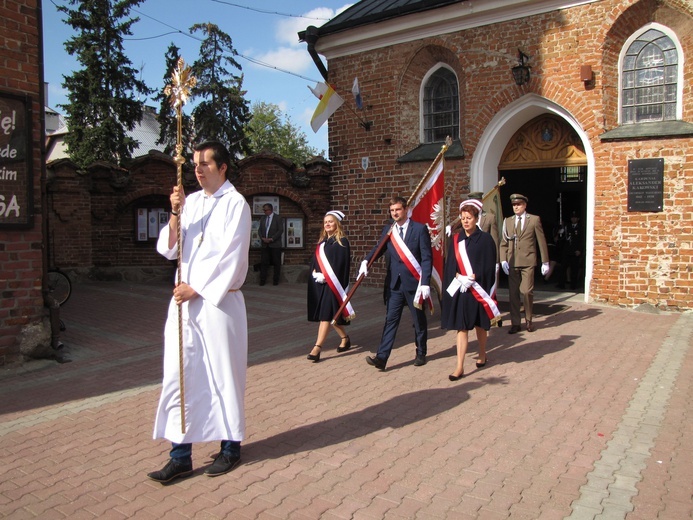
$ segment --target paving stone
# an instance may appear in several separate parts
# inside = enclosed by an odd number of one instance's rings
[[[195,445],[195,475],[164,486],[146,479],[146,473],[162,466],[170,445],[150,437],[160,386],[162,329],[170,288],[167,284],[76,283],[71,301],[60,313],[68,328],[61,339],[74,353],[72,364],[38,364],[0,373],[0,516],[11,518],[60,518],[313,519],[494,519],[622,518],[646,520],[691,517],[690,484],[693,479],[693,340],[693,315],[664,313],[648,317],[648,328],[639,327],[643,316],[635,311],[584,304],[577,298],[561,303],[567,307],[562,313],[537,317],[538,332],[510,337],[504,329],[490,331],[488,367],[474,370],[475,338],[472,332],[465,379],[452,385],[446,378],[454,363],[454,332],[440,330],[438,315],[429,319],[429,364],[415,369],[411,318],[405,313],[387,371],[372,370],[363,359],[377,347],[384,317],[380,288],[361,287],[353,302],[360,315],[349,327],[353,350],[337,355],[334,334],[320,364],[306,363],[305,354],[317,331],[305,318],[305,286],[285,284],[269,289],[253,285],[243,289],[249,312],[249,362],[246,400],[248,429],[242,465],[228,475],[212,479],[202,476],[207,454],[217,449],[218,443]],[[605,362],[594,364],[595,345]],[[537,302],[551,293],[536,293]]]

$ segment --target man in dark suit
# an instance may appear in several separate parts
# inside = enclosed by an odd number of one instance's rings
[[[268,203],[263,206],[264,215],[260,220],[259,232],[261,237],[261,255],[260,278],[260,285],[265,285],[270,264],[274,266],[273,277],[273,285],[278,285],[280,277],[281,267],[281,254],[282,248],[281,237],[283,233],[283,224],[280,217],[273,210],[273,205]]]
[[[500,248],[500,259],[503,270],[510,277],[508,281],[511,322],[510,335],[521,331],[520,294],[524,295],[524,307],[526,323],[528,332],[533,332],[535,329],[532,323],[532,313],[534,282],[534,270],[537,263],[537,255],[536,246],[538,242],[542,264],[541,271],[542,275],[547,274],[549,267],[549,258],[548,249],[541,223],[540,217],[526,212],[526,208],[528,200],[523,194],[512,194],[511,199],[514,215],[504,220]]]
[[[375,260],[387,252],[390,259],[388,271],[390,293],[387,299],[387,312],[381,340],[376,356],[365,358],[369,365],[384,371],[393,346],[404,306],[408,306],[411,312],[415,329],[416,355],[414,366],[421,366],[426,363],[427,345],[427,320],[424,308],[430,300],[430,280],[432,268],[432,253],[430,236],[426,225],[410,220],[408,216],[407,201],[401,197],[395,197],[390,200],[389,210],[394,223],[384,227],[379,242],[387,239],[387,246],[380,249],[376,257],[377,246],[367,255],[360,268],[359,275],[367,275],[367,267],[370,260]]]

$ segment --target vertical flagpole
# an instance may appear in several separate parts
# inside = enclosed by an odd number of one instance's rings
[[[165,95],[170,96],[170,102],[176,111],[177,125],[176,155],[173,159],[177,166],[177,185],[180,193],[183,189],[182,182],[182,167],[185,162],[183,155],[182,132],[182,108],[190,94],[190,90],[196,85],[196,78],[191,75],[190,67],[185,67],[185,62],[181,56],[177,61],[177,66],[172,75],[171,84],[167,85],[164,91]],[[181,433],[186,434],[185,401],[184,370],[182,304],[178,304],[179,371],[181,428]],[[176,218],[177,224],[177,286],[182,282],[182,250],[183,246],[181,228],[181,217]],[[178,208],[180,213],[182,208]]]
[[[413,203],[420,189],[428,180],[429,175],[430,175],[434,168],[450,146],[452,145],[452,140],[450,136],[447,136],[445,142],[442,146],[441,150],[436,157],[429,167],[427,171],[422,178],[414,190],[412,194],[409,198],[407,204],[409,206]]]

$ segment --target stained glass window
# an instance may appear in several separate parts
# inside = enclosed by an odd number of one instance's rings
[[[441,142],[449,135],[453,140],[459,138],[459,100],[457,79],[454,73],[446,68],[440,68],[429,77],[424,88],[423,110],[424,130],[424,139],[426,143]]]
[[[672,120],[676,119],[678,64],[678,55],[676,47],[671,38],[658,30],[649,28],[630,44],[623,60],[621,81],[622,97],[622,124]]]

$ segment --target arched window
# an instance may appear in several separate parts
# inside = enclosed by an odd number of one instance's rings
[[[459,99],[457,78],[451,70],[440,66],[425,82],[423,93],[423,135],[425,143],[442,142],[449,135],[453,140],[459,138]]]
[[[680,57],[676,42],[661,30],[650,27],[629,40],[621,57],[621,124],[627,124],[673,120],[677,120]]]

